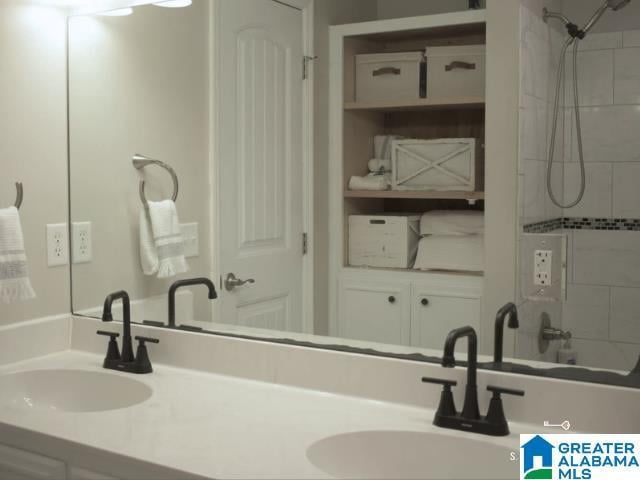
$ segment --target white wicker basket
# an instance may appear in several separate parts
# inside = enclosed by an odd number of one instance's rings
[[[418,139],[394,140],[392,146],[392,190],[424,190],[447,191],[451,190],[468,191],[475,191],[475,176],[476,142],[475,138],[447,138],[445,139],[422,140]]]

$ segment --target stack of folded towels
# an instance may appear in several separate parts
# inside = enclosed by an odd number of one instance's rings
[[[428,212],[422,215],[420,225],[420,233],[422,237],[419,242],[417,257],[414,268],[421,270],[484,271],[484,217],[483,212],[471,211],[441,211]]]
[[[349,183],[349,190],[362,190],[383,191],[388,189],[391,183],[392,157],[392,141],[403,137],[395,135],[378,135],[374,137],[374,158],[368,162],[368,167],[369,173],[365,176],[351,176]]]

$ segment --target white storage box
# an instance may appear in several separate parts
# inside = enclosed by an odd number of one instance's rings
[[[372,54],[356,55],[356,102],[367,102],[391,100],[414,100],[420,98],[420,65],[424,57],[422,52],[408,52],[404,53]]]
[[[380,215],[350,215],[349,220],[349,264],[353,266],[362,266],[396,268],[412,268],[416,256],[419,238],[419,228],[420,216],[416,215],[394,214],[384,214]]]
[[[485,97],[485,45],[468,45],[464,46],[426,47],[427,71],[427,98],[434,99],[452,97]]]
[[[445,191],[452,190],[475,191],[476,142],[474,138],[443,139],[423,140],[416,139],[406,140],[394,140],[392,144],[392,190],[411,190],[422,191],[426,190]]]

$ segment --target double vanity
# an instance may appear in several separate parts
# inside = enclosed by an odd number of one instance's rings
[[[485,371],[477,372],[478,391],[483,393],[489,384],[525,390],[530,395],[515,399],[506,396],[503,403],[511,432],[505,436],[492,436],[435,427],[433,422],[440,399],[438,390],[420,382],[422,376],[445,378],[464,387],[467,372],[465,368],[443,369],[440,365],[281,345],[132,325],[132,335],[157,337],[161,342],[148,348],[154,372],[145,376],[103,369],[105,341],[94,333],[104,323],[80,317],[51,319],[4,329],[1,343],[30,338],[30,344],[16,350],[25,354],[0,368],[0,477],[3,472],[22,472],[21,479],[57,479],[326,478],[479,478],[512,479],[518,476],[519,433],[543,432],[543,421],[571,421],[573,431],[637,432],[640,420],[632,414],[623,421],[618,412],[633,411],[638,401],[638,391]],[[575,399],[591,397],[595,405],[616,401],[618,413],[593,416],[593,407]],[[477,396],[481,412],[490,408],[489,393]],[[455,401],[461,404],[465,391],[453,386]],[[54,342],[51,331],[67,332]],[[45,356],[32,355],[41,346]],[[538,391],[550,392],[543,396],[534,394]]]

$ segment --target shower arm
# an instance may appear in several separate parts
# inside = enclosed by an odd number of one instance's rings
[[[608,3],[606,1],[592,16],[587,22],[580,30],[585,36],[589,32],[601,17],[602,17],[609,7]]]

